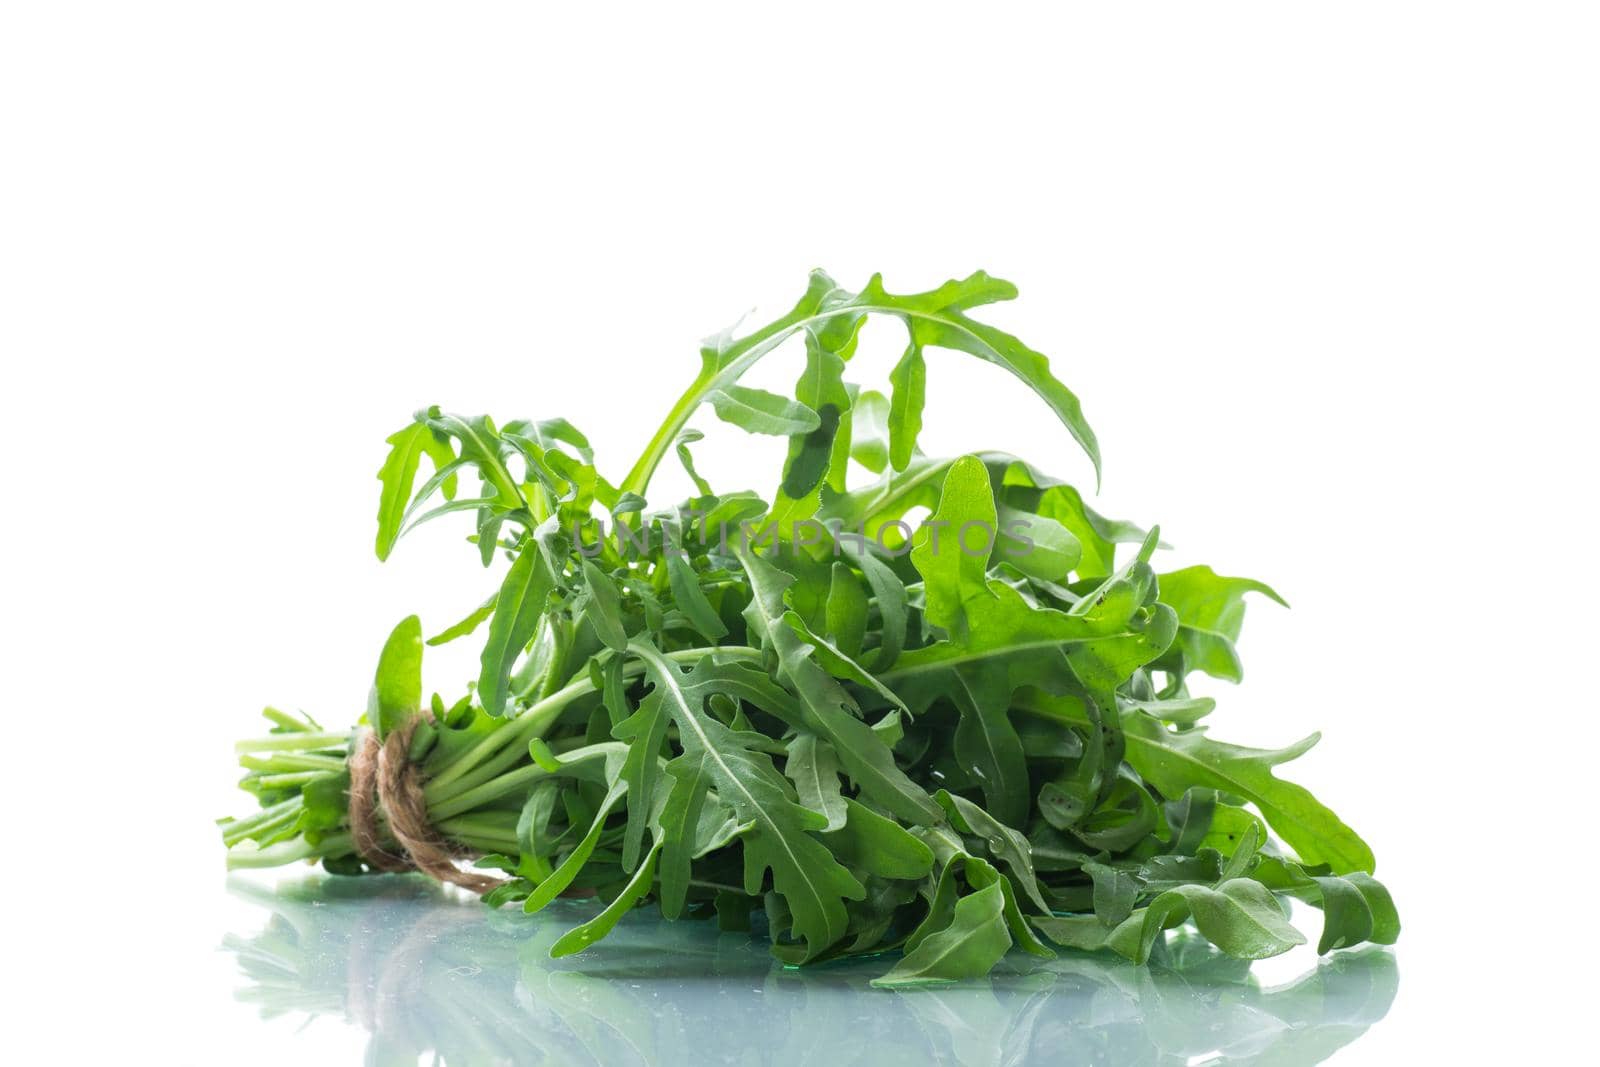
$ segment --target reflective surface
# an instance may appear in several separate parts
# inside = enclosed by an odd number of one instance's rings
[[[889,965],[881,959],[794,970],[774,963],[759,940],[696,921],[664,922],[647,908],[631,914],[601,946],[579,956],[550,960],[548,946],[594,905],[562,900],[539,916],[490,911],[406,876],[352,880],[317,877],[271,889],[235,881],[232,893],[264,908],[260,930],[225,939],[243,977],[237,994],[268,1016],[335,1017],[368,1032],[368,1064],[591,1064],[609,1067],[637,1064],[963,1064],[1305,1064],[1322,1062],[1384,1018],[1398,987],[1394,955],[1376,948],[1303,961],[1306,971],[1290,982],[1268,987],[1243,963],[1216,956],[1204,943],[1172,935],[1160,963],[1144,968],[1074,954],[1045,962],[1014,952],[996,974],[980,982],[899,992],[872,990],[866,983]]]

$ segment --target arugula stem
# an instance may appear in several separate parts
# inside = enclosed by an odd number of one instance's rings
[[[436,828],[448,837],[480,851],[516,852],[519,846],[514,829],[509,831],[502,828],[483,824],[481,817],[466,816],[437,823]],[[483,848],[483,844],[491,844],[491,848]]]
[[[242,756],[238,762],[244,769],[267,773],[284,772],[338,772],[344,769],[346,760],[342,757],[293,753],[279,753],[264,758],[250,755]]]
[[[263,716],[284,730],[292,732],[308,732],[319,731],[320,727],[313,723],[303,722],[278,709],[269,707],[263,710]]]
[[[832,318],[840,314],[866,308],[836,309],[821,313],[808,313],[797,307],[782,318],[733,343],[717,360],[719,366],[707,356],[703,369],[674,405],[621,485],[621,491],[644,496],[656,468],[694,412],[715,390],[735,381],[757,361],[777,346],[792,332],[804,326]]]
[[[698,376],[676,403],[650,440],[620,487],[622,492],[631,492],[643,496],[656,469],[682,428],[709,393],[708,383],[716,380],[714,376],[708,377],[703,374]]]
[[[287,788],[303,786],[315,780],[326,776],[329,772],[322,770],[308,770],[290,773],[264,774],[255,780],[255,784],[262,789],[270,789]]]
[[[745,891],[742,885],[737,885],[701,879],[690,878],[688,882],[689,886],[728,892],[743,895]]]
[[[448,825],[439,827],[447,831],[452,839],[473,852],[488,854],[492,853],[515,854],[519,847],[514,837],[505,837],[501,835],[479,835],[475,833],[452,831]]]
[[[226,859],[227,868],[231,870],[274,867],[316,858],[344,855],[353,851],[353,842],[349,833],[329,834],[314,846],[303,836],[271,845],[264,848],[249,849],[229,848]]]
[[[231,828],[223,834],[224,843],[230,846],[243,840],[247,837],[262,838],[292,827],[300,816],[301,804],[296,796],[294,809],[282,813],[244,832]]]
[[[235,744],[235,751],[242,754],[258,752],[281,751],[298,751],[328,748],[341,748],[347,745],[350,737],[349,732],[315,732],[303,731],[244,740]]]
[[[487,734],[475,746],[448,763],[428,781],[423,791],[430,809],[494,778],[497,774],[525,757],[528,742],[543,735],[571,702],[596,690],[588,674],[583,674],[549,696],[535,703],[520,715]],[[760,659],[761,651],[745,646],[711,646],[666,653],[666,658],[679,662],[691,662],[711,653],[746,659]],[[632,662],[624,666],[624,677],[636,677],[643,672],[643,664]]]
[[[505,773],[428,807],[430,819],[437,821],[455,816],[481,805],[498,799],[540,779],[549,776],[549,772],[534,764],[529,764]]]
[[[297,814],[302,805],[302,800],[298,795],[257,811],[249,816],[233,820],[223,826],[223,837],[226,844],[231,844],[248,836],[260,829],[281,822],[285,816],[292,818]]]
[[[549,777],[550,772],[533,762],[526,766],[522,766],[455,795],[427,806],[430,819],[445,819],[501,797],[543,777]]]
[[[861,303],[815,312],[806,312],[797,307],[782,318],[735,342],[717,358],[721,366],[709,362],[678,400],[654,435],[620,487],[621,491],[644,496],[653,473],[680,432],[700,405],[715,391],[735,382],[758,361],[800,329],[848,314],[889,314],[905,319],[933,319],[948,328],[950,322],[908,307]],[[1097,478],[1100,464],[1096,455]]]
[[[435,821],[447,819],[525,788],[529,784],[554,773],[534,764],[528,764],[492,778],[429,807],[430,818]],[[564,769],[593,758],[601,758],[620,747],[618,742],[603,742],[576,749],[564,754],[561,761]]]

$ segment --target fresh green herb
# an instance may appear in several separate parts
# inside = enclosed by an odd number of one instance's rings
[[[1268,751],[1215,742],[1202,722],[1215,705],[1187,689],[1192,672],[1238,681],[1237,643],[1248,593],[1283,602],[1267,585],[1197,567],[1158,572],[1159,532],[1098,516],[1075,489],[1010,456],[987,452],[936,460],[919,451],[928,346],[965,352],[1019,377],[1055,412],[1099,471],[1098,446],[1077,402],[1038,352],[969,314],[1016,291],[982,272],[922,294],[891,295],[875,276],[859,294],[818,273],[789,314],[741,337],[721,333],[701,348],[701,370],[620,483],[600,474],[587,438],[563,420],[496,422],[425,409],[393,436],[380,474],[379,557],[408,530],[442,515],[470,511],[481,560],[511,559],[499,589],[462,596],[474,609],[427,644],[483,633],[480,677],[455,701],[423,700],[421,624],[407,617],[382,647],[368,716],[352,735],[269,710],[270,733],[238,747],[259,812],[221,824],[236,868],[314,859],[341,875],[374,869],[349,826],[350,757],[365,745],[408,746],[429,823],[449,845],[508,875],[485,899],[537,911],[562,894],[598,894],[604,910],[554,943],[555,954],[582,951],[605,936],[627,910],[652,899],[666,916],[713,916],[732,930],[761,915],[776,956],[791,964],[903,950],[878,985],[942,982],[984,974],[1012,947],[1050,955],[1041,939],[1145,962],[1169,929],[1187,922],[1225,954],[1252,960],[1304,943],[1281,903],[1290,896],[1325,911],[1320,950],[1396,939],[1400,923],[1365,842],[1308,792],[1272,773],[1316,740]],[[690,420],[705,409],[748,432],[788,437],[787,456],[769,500],[749,491],[717,494],[692,466]],[[874,315],[900,320],[908,340],[885,397],[844,379],[863,321]],[[750,366],[797,336],[806,356],[792,399],[738,384]],[[668,508],[651,510],[645,494],[669,449],[686,465],[698,495]],[[458,480],[477,478],[479,492],[458,495]],[[905,521],[920,508],[932,515],[919,529]]]

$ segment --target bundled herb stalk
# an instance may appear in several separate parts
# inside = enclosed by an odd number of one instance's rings
[[[1237,641],[1248,593],[1279,599],[1267,585],[1196,566],[1157,574],[1158,533],[1096,514],[1076,489],[1011,456],[988,452],[937,460],[919,451],[927,347],[962,351],[1008,371],[1033,388],[1099,468],[1098,446],[1074,395],[1051,375],[1046,358],[968,312],[1016,293],[982,272],[912,296],[889,294],[876,277],[854,294],[818,271],[791,312],[757,331],[708,339],[699,373],[620,484],[599,473],[587,438],[563,419],[504,423],[427,409],[393,436],[382,471],[377,554],[384,559],[404,531],[450,512],[471,512],[482,562],[511,557],[498,592],[427,645],[482,635],[481,676],[457,700],[423,699],[421,623],[402,620],[382,650],[368,713],[351,733],[268,709],[271,732],[238,747],[259,812],[221,824],[235,868],[317,860],[335,874],[414,868],[534,912],[561,895],[598,895],[604,910],[554,943],[557,956],[589,947],[632,908],[651,900],[667,918],[714,915],[722,928],[745,929],[760,915],[778,958],[793,964],[903,950],[878,985],[950,980],[987,973],[1011,947],[1050,956],[1048,942],[1146,961],[1166,930],[1188,921],[1223,953],[1253,960],[1305,941],[1286,920],[1285,896],[1323,909],[1321,950],[1396,939],[1399,921],[1364,841],[1305,790],[1273,775],[1317,739],[1274,751],[1215,742],[1202,722],[1215,703],[1188,691],[1191,672],[1238,681]],[[694,469],[689,420],[705,406],[744,431],[787,437],[787,458],[770,500],[750,491],[717,494]],[[887,397],[844,380],[863,322],[872,315],[900,319],[908,337]],[[738,384],[749,367],[795,336],[806,356],[792,399]],[[674,449],[698,490],[688,502],[653,510],[644,497],[657,466]]]

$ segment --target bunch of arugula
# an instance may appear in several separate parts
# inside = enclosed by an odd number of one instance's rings
[[[221,823],[235,868],[318,859],[335,874],[367,871],[348,830],[348,757],[361,732],[415,728],[409,756],[422,770],[428,817],[441,836],[509,877],[485,899],[537,911],[561,894],[597,893],[605,908],[554,943],[556,955],[584,950],[649,897],[667,918],[714,914],[724,928],[744,928],[761,912],[777,957],[792,964],[903,950],[881,986],[984,975],[1011,947],[1049,956],[1044,940],[1145,962],[1165,931],[1187,921],[1227,955],[1262,959],[1303,943],[1282,902],[1292,896],[1324,911],[1320,950],[1396,939],[1400,923],[1365,842],[1308,792],[1272,773],[1317,740],[1268,751],[1215,742],[1201,722],[1215,703],[1188,691],[1191,672],[1238,681],[1237,641],[1249,592],[1280,599],[1266,584],[1194,567],[1157,574],[1158,533],[1096,514],[1077,490],[1006,454],[934,459],[919,451],[927,347],[962,351],[1011,372],[1048,404],[1099,469],[1098,445],[1074,395],[1052,375],[1045,357],[968,312],[1016,296],[1013,286],[981,272],[921,294],[891,295],[876,277],[854,294],[818,271],[791,312],[752,333],[715,335],[701,349],[702,368],[620,484],[599,474],[588,439],[564,419],[504,423],[427,409],[387,440],[375,549],[385,559],[402,533],[443,514],[472,512],[482,562],[511,557],[498,592],[427,645],[484,633],[480,676],[455,703],[422,698],[420,621],[403,619],[382,649],[369,711],[354,734],[269,709],[270,734],[238,746],[259,812]],[[781,479],[770,501],[750,491],[715,494],[693,467],[689,421],[705,405],[740,429],[789,439]],[[885,396],[844,380],[863,323],[873,315],[901,320],[908,339]],[[794,336],[803,340],[806,362],[791,399],[738,384],[753,364]],[[675,449],[699,494],[675,506],[652,511],[644,496],[658,464]],[[908,517],[926,508],[932,517],[908,539]]]

